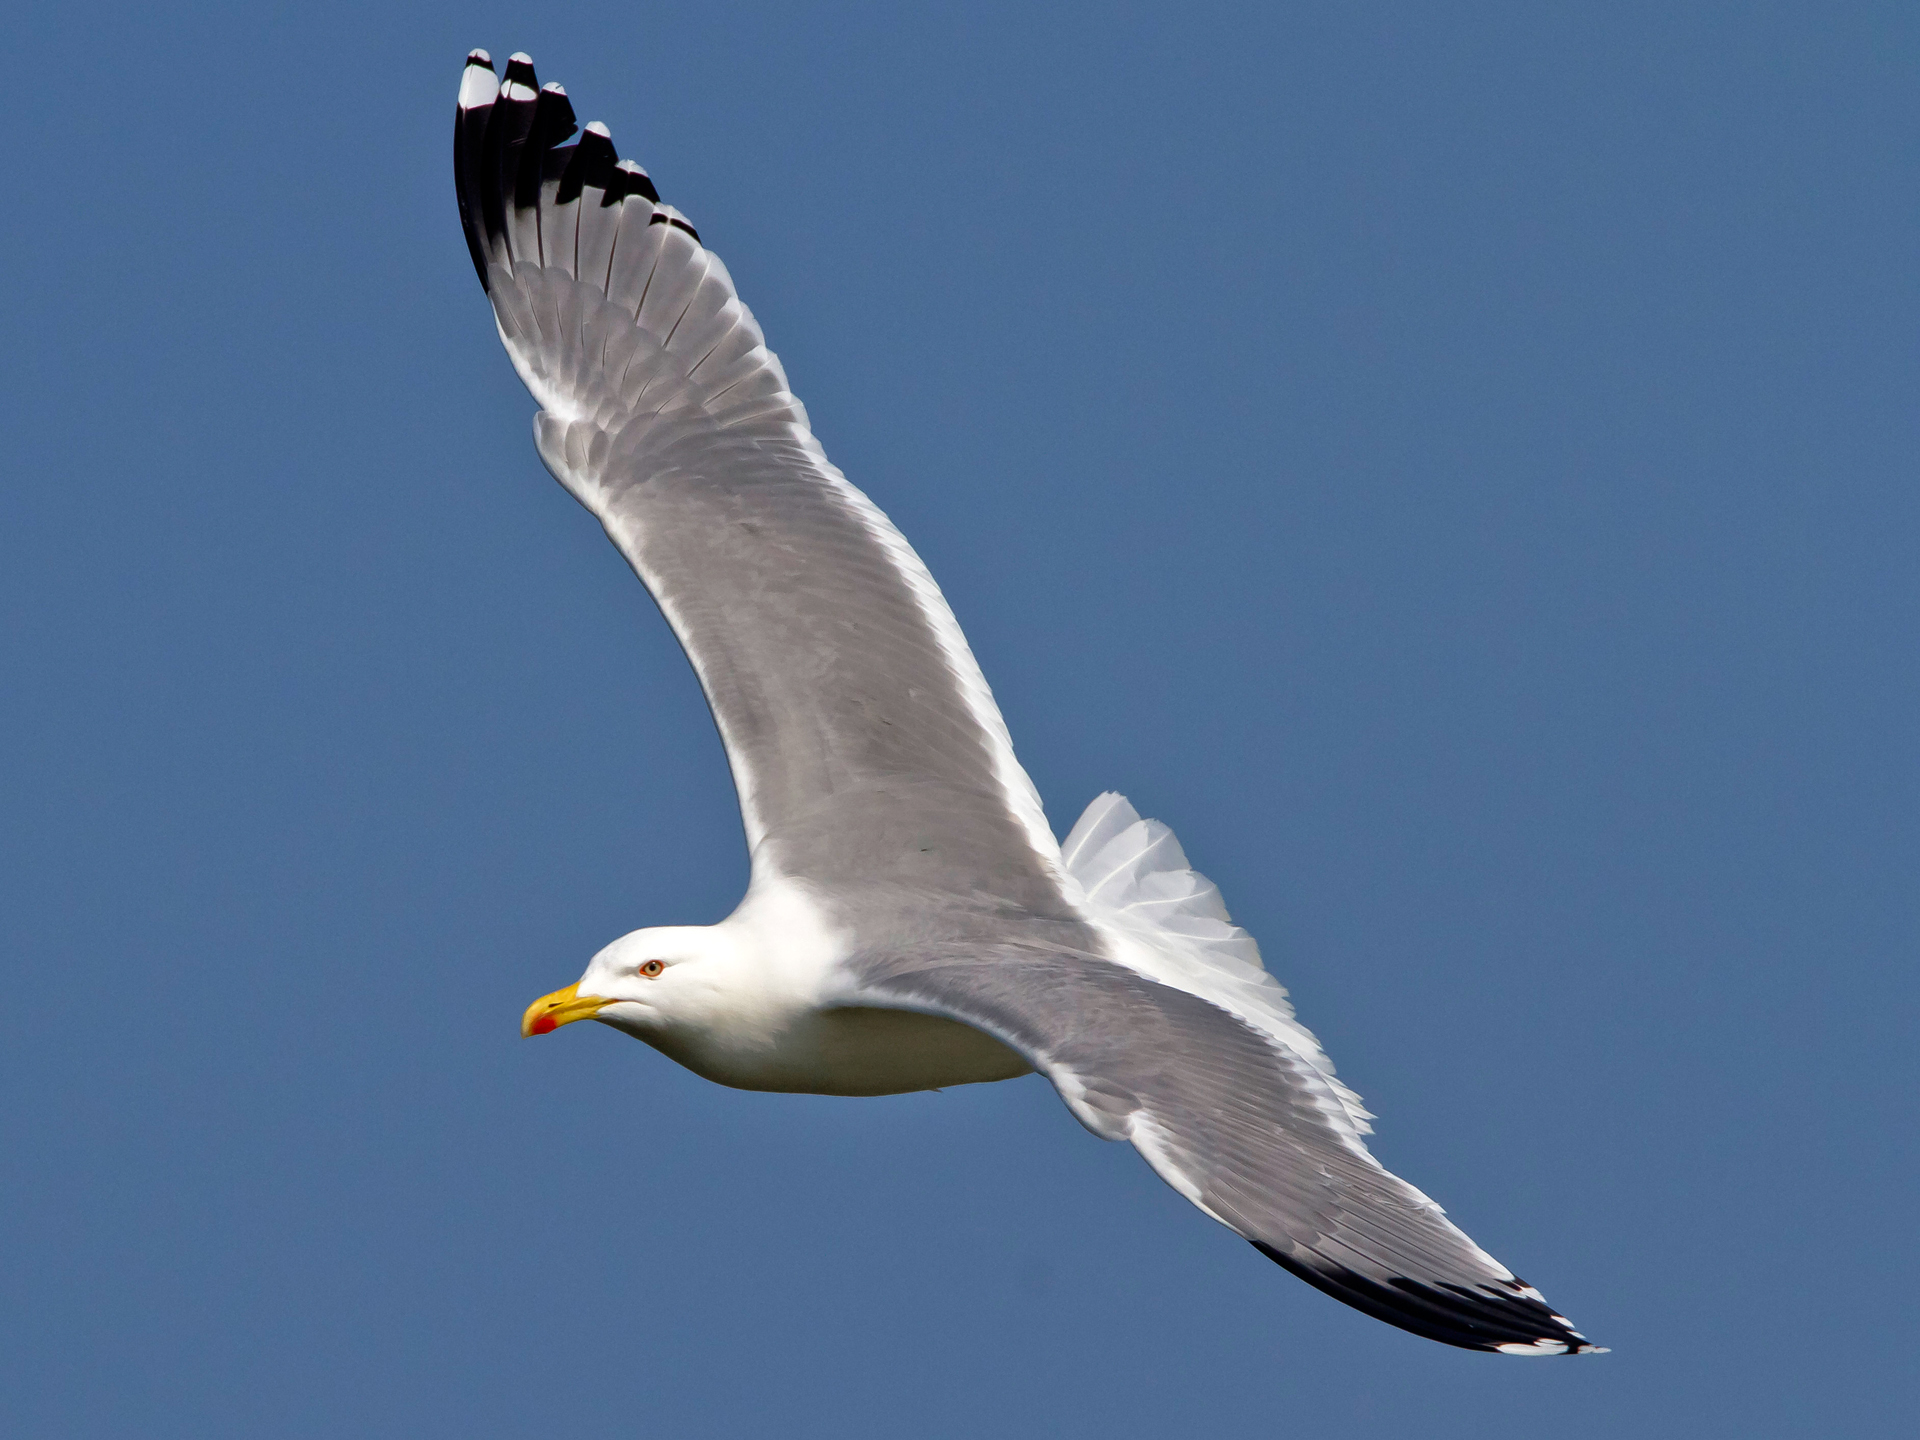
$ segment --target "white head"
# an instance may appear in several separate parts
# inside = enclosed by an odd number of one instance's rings
[[[635,1033],[666,1030],[677,1022],[700,1024],[733,977],[731,937],[720,926],[650,927],[626,934],[597,953],[578,982],[535,1001],[523,1015],[522,1033],[526,1036],[548,1033],[575,1020],[596,1018]]]

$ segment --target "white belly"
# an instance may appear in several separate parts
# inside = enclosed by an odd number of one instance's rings
[[[839,1008],[807,1012],[770,1037],[665,1031],[622,1024],[613,1016],[600,1017],[644,1041],[706,1079],[741,1089],[860,1096],[884,1095],[1007,1079],[1030,1073],[1031,1068],[1021,1056],[987,1034],[959,1022],[913,1012],[873,1008]]]

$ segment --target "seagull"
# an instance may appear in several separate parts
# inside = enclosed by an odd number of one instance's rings
[[[1600,1349],[1368,1151],[1369,1118],[1206,879],[1192,869],[1171,831],[1107,792],[1059,844],[955,617],[920,558],[886,516],[831,463],[723,263],[597,121],[579,131],[567,93],[518,52],[497,75],[485,50],[469,53],[458,96],[454,162],[463,232],[509,359],[536,401],[535,447],[555,479],[596,518],[662,610],[694,667],[727,751],[751,858],[746,897],[720,924],[638,928],[597,952],[578,981],[535,1002],[522,1017],[525,1036],[590,1018],[638,1038],[704,1078],[740,1089],[870,1097],[1043,1074],[1088,1131],[1132,1144],[1166,1183],[1294,1275],[1364,1313],[1449,1346],[1514,1355],[1590,1354]]]

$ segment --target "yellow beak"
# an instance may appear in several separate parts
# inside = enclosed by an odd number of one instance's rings
[[[543,997],[532,1004],[525,1012],[522,1022],[522,1037],[548,1033],[561,1026],[577,1020],[591,1018],[612,1001],[604,997],[579,994],[577,983]]]

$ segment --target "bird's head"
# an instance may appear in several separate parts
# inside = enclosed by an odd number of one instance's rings
[[[542,1035],[579,1019],[599,1019],[623,1029],[642,1032],[662,1028],[706,1005],[728,948],[719,927],[652,927],[628,933],[596,954],[578,982],[539,999],[524,1012],[522,1036]]]

